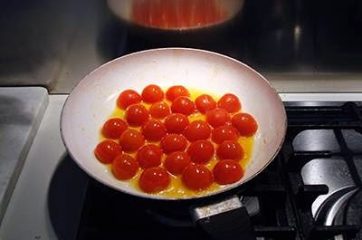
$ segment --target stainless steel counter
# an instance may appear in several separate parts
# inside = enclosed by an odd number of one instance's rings
[[[11,195],[23,166],[26,157],[39,126],[48,103],[48,96],[47,92],[44,88],[36,87],[20,87],[16,88],[6,87],[0,88],[0,173],[0,223],[2,219]]]

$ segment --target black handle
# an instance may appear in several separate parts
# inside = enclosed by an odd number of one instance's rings
[[[212,237],[217,240],[257,240],[251,224],[250,218],[246,209],[240,202],[238,198],[237,199],[233,198],[234,203],[230,204],[229,200],[223,201],[213,205],[201,207],[202,208],[208,208],[207,215],[206,217],[198,215],[195,220],[195,223],[202,229]],[[241,205],[233,204],[239,202]],[[209,213],[215,211],[215,215],[214,213]],[[225,203],[223,207],[223,202]]]

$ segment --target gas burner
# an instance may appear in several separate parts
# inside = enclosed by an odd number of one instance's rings
[[[345,225],[358,226],[362,226],[362,188],[353,188],[338,199],[335,203],[330,209],[329,217],[328,219],[329,221],[325,224],[332,224],[338,226]],[[336,240],[349,240],[348,236],[339,235],[334,238]],[[355,239],[362,239],[362,229],[356,234]]]
[[[337,225],[339,224],[336,222],[336,217],[339,211],[344,208],[353,195],[355,194],[358,189],[355,187],[348,187],[339,190],[329,196],[323,203],[316,218],[316,221],[326,226],[330,226]]]
[[[344,224],[360,226],[362,226],[362,188],[359,188],[350,199],[347,205],[344,213],[345,217],[344,220]],[[357,234],[356,238],[358,239],[362,239],[362,230],[360,230]]]

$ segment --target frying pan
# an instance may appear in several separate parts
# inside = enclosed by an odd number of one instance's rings
[[[126,182],[120,181],[114,178],[107,167],[95,159],[93,151],[99,140],[99,129],[115,108],[116,99],[121,91],[128,89],[133,89],[141,91],[147,84],[154,83],[164,88],[174,85],[183,85],[192,89],[198,89],[221,96],[223,93],[231,92],[237,95],[241,101],[243,111],[250,113],[256,118],[259,127],[255,137],[251,159],[245,171],[244,177],[236,183],[224,186],[212,192],[197,196],[184,197],[184,200],[193,200],[209,198],[232,190],[239,187],[254,178],[270,164],[280,149],[286,132],[286,113],[281,100],[276,92],[264,77],[248,66],[231,58],[217,53],[201,50],[185,48],[163,48],[138,52],[120,57],[101,66],[82,79],[69,95],[63,108],[61,119],[61,133],[63,141],[69,153],[78,165],[93,178],[102,183],[121,192],[146,199],[175,201],[181,199],[152,194],[143,193],[135,189]],[[200,212],[196,212],[199,217]]]

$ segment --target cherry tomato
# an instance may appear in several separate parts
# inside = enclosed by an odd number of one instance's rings
[[[213,157],[214,153],[214,148],[213,144],[209,141],[205,140],[199,140],[190,144],[190,145],[187,151],[190,156],[192,162],[197,163],[206,163]]]
[[[229,121],[231,120],[229,113],[224,109],[220,108],[216,108],[212,110],[211,110],[206,113],[206,119],[209,124],[214,127],[216,127],[224,125]]]
[[[185,137],[183,135],[173,134],[167,134],[161,141],[161,146],[163,150],[165,153],[169,153],[177,151],[184,151],[187,145],[187,141]]]
[[[140,148],[137,152],[136,158],[140,165],[143,169],[152,167],[156,167],[160,165],[161,163],[162,151],[160,147],[153,144],[148,144],[150,145],[146,145]]]
[[[111,118],[105,122],[102,128],[102,134],[105,136],[103,137],[115,139],[120,137],[120,136],[128,127],[127,123],[123,120],[119,118]]]
[[[139,180],[139,185],[142,191],[146,192],[147,193],[156,193],[161,191],[165,189],[169,186],[171,179],[170,181],[170,176],[166,170],[164,168],[160,167],[154,167],[146,169],[145,169],[142,173]]]
[[[185,128],[184,132],[183,132],[186,138],[190,141],[194,141],[203,139],[207,139],[209,138],[211,133],[211,129],[209,125],[204,121],[200,120],[196,120],[191,123]]]
[[[153,84],[146,86],[143,90],[142,94],[142,98],[144,102],[149,103],[154,103],[162,100],[164,96],[164,94],[162,90],[159,86]]]
[[[142,100],[142,98],[136,91],[132,90],[124,90],[119,96],[117,100],[117,106],[122,109],[126,109],[129,105],[140,103]]]
[[[233,116],[232,121],[233,126],[238,130],[241,136],[250,136],[254,135],[258,128],[258,125],[256,121],[253,116],[247,113],[238,113]]]
[[[130,179],[135,176],[139,168],[139,163],[131,156],[127,154],[122,154],[117,156],[114,160],[112,164],[112,172],[114,176],[118,179],[122,180],[126,180]]]
[[[213,180],[213,175],[211,171],[206,167],[202,165],[198,164],[189,164],[184,170],[182,176],[182,181],[186,187],[192,190],[202,190],[207,188],[212,184]]]
[[[167,131],[166,127],[165,126],[161,121],[153,119],[150,119],[143,125],[142,129],[142,133],[147,140],[152,141],[159,141],[166,135]]]
[[[219,146],[217,150],[217,155],[219,158],[220,159],[228,159],[237,160],[237,161],[242,159],[244,155],[244,152],[241,146],[240,145],[237,141],[233,141],[227,140],[225,141],[223,141]]]
[[[130,124],[132,126],[140,126],[146,122],[148,120],[149,116],[148,111],[143,105],[139,104],[135,104],[128,107],[125,114],[125,117],[129,125]]]
[[[224,141],[229,140],[236,141],[238,138],[238,132],[234,127],[226,125],[218,127],[212,130],[212,139],[215,143],[220,144]]]
[[[244,174],[243,170],[238,162],[233,160],[220,160],[215,166],[213,170],[213,175],[214,173],[215,180],[218,184],[222,185],[234,183],[240,180]]]
[[[133,152],[139,149],[144,143],[144,136],[138,131],[133,129],[129,129],[125,131],[124,131],[121,136],[119,140],[119,142],[123,150],[127,152]]]
[[[175,114],[171,114],[165,118],[165,122],[164,122],[168,132],[171,133],[182,133],[187,126],[189,125],[189,121],[187,117],[185,115],[178,113],[173,113]]]
[[[214,99],[209,95],[205,94],[198,96],[195,101],[196,106],[199,112],[204,113],[215,108],[216,108],[216,103]]]
[[[226,94],[219,99],[218,103],[218,107],[222,108],[226,110],[231,113],[233,113],[241,110],[241,104],[237,96],[236,96],[233,94],[228,93],[230,94]]]
[[[165,158],[164,166],[170,173],[174,175],[178,175],[181,174],[186,167],[191,161],[190,157],[189,156],[186,152],[182,152],[178,151],[179,152],[174,152],[167,156],[166,160]]]
[[[116,156],[122,154],[122,147],[118,144],[115,142],[111,140],[104,140],[97,145],[94,151],[94,153],[97,159],[101,162],[107,164],[112,162]]]
[[[169,88],[166,93],[166,98],[171,101],[173,101],[177,98],[181,96],[184,96],[189,97],[190,95],[189,91],[184,87],[179,85],[177,85]]]
[[[195,105],[192,100],[187,97],[182,96],[177,98],[172,102],[171,109],[171,111],[174,113],[179,113],[187,115],[187,116],[195,112]]]
[[[151,105],[149,112],[150,110],[150,115],[154,118],[162,119],[163,118],[167,116],[171,113],[170,108],[167,103],[163,102],[158,102]]]

